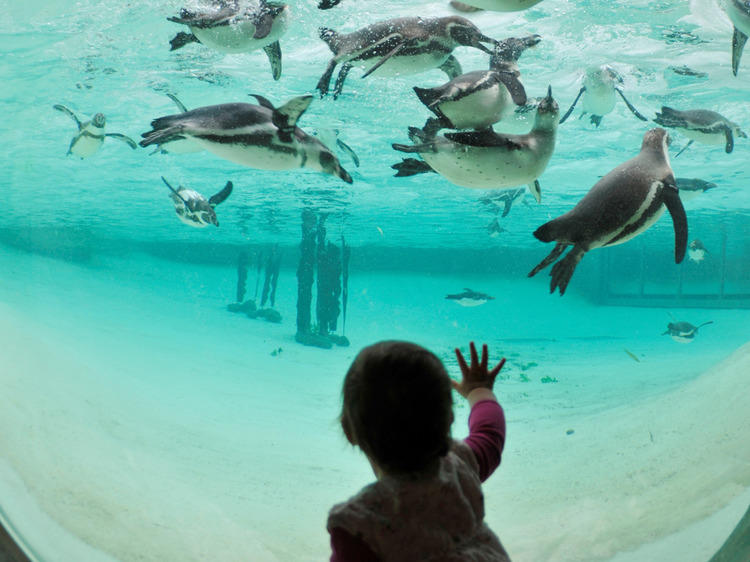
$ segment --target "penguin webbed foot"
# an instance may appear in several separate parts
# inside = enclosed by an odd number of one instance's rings
[[[335,59],[331,59],[328,64],[323,74],[317,83],[316,88],[320,93],[321,98],[325,96],[328,92],[330,84],[331,79],[337,63]]]
[[[190,33],[183,32],[179,32],[170,41],[170,51],[174,51],[192,42],[200,42],[194,34]]]
[[[558,242],[548,256],[543,259],[527,276],[528,278],[535,276],[538,272],[542,270],[552,263],[556,261],[563,252],[568,245],[564,243]]]
[[[435,172],[426,161],[413,158],[406,158],[390,167],[398,172],[393,177],[406,177],[423,173]]]
[[[333,99],[337,99],[342,92],[344,83],[348,74],[352,67],[351,63],[346,63],[342,65],[342,66],[337,77],[334,88]]]
[[[590,117],[590,122],[598,128],[600,126],[603,116],[599,115],[593,115],[593,113]]]
[[[555,289],[559,289],[560,296],[564,295],[570,280],[578,264],[582,258],[585,252],[575,246],[565,257],[555,264],[550,272],[551,279],[550,284],[550,294],[554,293]]]

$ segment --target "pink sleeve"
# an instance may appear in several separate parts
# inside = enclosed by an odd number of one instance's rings
[[[482,400],[473,405],[469,418],[469,424],[470,434],[464,441],[473,451],[479,465],[479,477],[483,483],[500,464],[506,433],[506,426],[503,409],[495,400]]]
[[[332,553],[330,558],[330,562],[379,562],[379,558],[372,551],[364,541],[339,527],[334,527],[330,529]]]

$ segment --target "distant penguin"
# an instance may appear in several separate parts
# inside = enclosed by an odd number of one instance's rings
[[[502,12],[513,12],[527,9],[541,2],[541,0],[465,0],[461,1],[455,0],[451,0],[450,5],[455,9],[466,12],[473,11],[480,9]]]
[[[690,260],[696,263],[698,263],[704,260],[706,255],[708,252],[704,245],[699,239],[695,239],[689,244],[688,251],[688,255]]]
[[[490,70],[467,72],[438,87],[428,88],[413,87],[415,92],[423,104],[438,117],[429,119],[424,127],[426,134],[435,134],[440,128],[463,129],[484,129],[499,121],[504,117],[512,113],[516,106],[526,105],[527,99],[525,90],[519,79],[518,59],[525,50],[538,44],[542,39],[538,34],[520,38],[509,38],[497,43],[490,59]]]
[[[492,207],[497,215],[500,210],[498,203],[502,203],[503,207],[501,217],[505,217],[509,214],[513,204],[519,201],[523,201],[526,191],[525,187],[516,189],[503,190],[496,194],[491,194],[481,198],[481,202]]]
[[[570,116],[579,100],[583,95],[583,111],[581,118],[586,113],[590,114],[590,122],[599,128],[603,116],[611,112],[615,106],[616,94],[620,96],[634,115],[642,121],[649,120],[639,112],[635,108],[624,95],[621,86],[624,82],[623,77],[613,68],[607,64],[588,68],[584,75],[583,84],[571,106],[560,120],[561,125]]]
[[[527,275],[531,277],[557,260],[570,244],[574,248],[561,260],[553,266],[551,273],[550,294],[559,288],[560,296],[564,294],[576,267],[586,252],[593,249],[623,243],[645,231],[657,221],[666,207],[671,214],[675,233],[675,262],[679,264],[683,260],[686,249],[688,231],[686,215],[676,186],[668,155],[668,134],[664,129],[656,128],[647,132],[644,136],[640,152],[637,156],[618,166],[598,181],[572,210],[544,224],[534,232],[534,236],[542,242],[557,242],[551,253]]]
[[[738,74],[739,65],[746,42],[750,33],[750,3],[746,0],[724,0],[724,6],[725,10],[733,24],[732,55],[732,71],[735,76]]]
[[[717,187],[718,186],[714,183],[695,178],[676,178],[676,182],[679,192],[680,197],[684,202],[692,199],[704,192]]]
[[[497,217],[495,217],[487,227],[487,231],[489,236],[493,238],[497,238],[503,232],[506,230],[501,226]]]
[[[183,138],[190,138],[213,154],[239,164],[265,170],[287,170],[297,168],[308,168],[338,177],[348,183],[352,183],[352,178],[341,166],[337,157],[325,145],[296,126],[297,121],[312,101],[313,96],[309,95],[294,98],[278,109],[262,96],[254,95],[260,104],[234,103],[202,107],[182,113],[158,118],[151,122],[152,130],[142,134],[144,138],[140,143],[143,147],[155,144],[161,144]]]
[[[415,74],[438,67],[452,79],[462,74],[461,65],[451,53],[458,46],[470,46],[492,54],[482,43],[495,45],[497,41],[485,35],[470,21],[458,16],[436,18],[406,17],[390,19],[373,24],[352,33],[342,34],[328,28],[320,28],[320,35],[334,54],[316,87],[322,96],[327,93],[334,70],[338,64],[342,64],[334,88],[334,99],[341,93],[345,79],[353,64],[367,68],[363,78],[375,72],[383,77],[401,74]]]
[[[517,186],[527,184],[537,202],[541,202],[541,190],[538,179],[544,171],[554,151],[558,119],[558,107],[548,87],[548,95],[538,104],[534,128],[526,135],[508,135],[496,133],[491,130],[459,133],[449,133],[428,139],[421,129],[410,128],[410,136],[415,145],[393,144],[394,149],[402,152],[417,153],[423,158],[424,163],[414,159],[407,159],[391,167],[398,171],[397,176],[412,175],[425,172],[431,168],[456,185],[473,188],[492,189]]]
[[[451,300],[464,307],[472,307],[481,305],[486,303],[490,300],[494,300],[494,297],[486,294],[474,291],[468,288],[464,288],[463,292],[456,294],[449,294],[444,299]]]
[[[78,132],[72,139],[69,146],[67,154],[74,154],[82,159],[93,155],[100,149],[104,141],[105,137],[115,138],[126,143],[134,150],[137,146],[136,142],[125,135],[117,133],[105,133],[106,117],[101,113],[96,113],[91,121],[82,122],[71,109],[57,103],[53,108],[66,114],[73,119],[78,128]]]
[[[240,7],[240,0],[214,0],[212,8],[198,10],[182,9],[179,16],[167,18],[171,22],[187,25],[192,33],[179,32],[170,42],[172,51],[178,49],[191,42],[199,42],[215,50],[226,53],[238,53],[254,51],[263,48],[270,62],[274,81],[281,77],[282,65],[279,39],[286,32],[288,25],[289,7],[285,4],[261,0],[256,4]]]
[[[713,323],[713,321],[707,321],[697,327],[687,322],[675,322],[669,323],[666,331],[661,335],[670,335],[675,342],[682,343],[688,343],[692,342],[700,327]]]
[[[203,195],[193,190],[182,187],[176,189],[168,183],[166,179],[162,176],[162,180],[171,191],[170,196],[174,204],[175,210],[178,217],[182,222],[190,226],[198,228],[202,228],[211,224],[218,227],[219,223],[214,207],[224,201],[231,193],[234,186],[230,180],[222,190],[206,200]]]
[[[657,112],[654,121],[660,125],[677,129],[691,140],[677,153],[676,158],[696,140],[704,144],[715,145],[725,145],[725,153],[732,153],[734,145],[734,135],[743,138],[747,138],[747,134],[742,131],[738,125],[716,112],[708,110],[693,110],[679,111],[662,105],[661,112]]]
[[[330,9],[334,7],[339,4],[342,0],[319,0],[318,7],[319,9],[324,10]]]

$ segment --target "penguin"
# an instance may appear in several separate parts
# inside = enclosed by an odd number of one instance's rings
[[[518,59],[525,50],[536,45],[542,40],[537,34],[521,38],[509,38],[497,43],[490,59],[490,69],[483,71],[474,71],[463,74],[438,87],[430,88],[413,88],[419,99],[438,118],[430,118],[425,125],[424,130],[429,135],[435,134],[440,128],[463,129],[484,129],[499,121],[510,114],[516,107],[525,105],[527,101],[525,89],[519,80]]]
[[[623,243],[645,231],[657,221],[666,207],[671,214],[675,235],[675,263],[681,263],[686,251],[688,230],[687,219],[677,188],[669,161],[668,148],[669,137],[665,129],[655,128],[645,133],[640,152],[637,156],[618,166],[598,181],[573,209],[541,226],[532,234],[542,242],[557,241],[551,253],[527,275],[531,277],[555,261],[570,244],[574,248],[561,260],[553,266],[551,273],[550,294],[559,288],[560,296],[564,294],[577,265],[585,253],[593,249]]]
[[[282,66],[281,51],[279,40],[288,28],[289,7],[285,4],[261,0],[256,4],[240,8],[240,0],[214,0],[212,9],[199,10],[182,9],[179,16],[166,18],[170,21],[188,26],[191,33],[179,32],[170,42],[171,50],[176,50],[191,42],[198,42],[222,53],[240,53],[263,49],[269,60],[274,80],[278,80],[281,76]]]
[[[238,164],[265,170],[287,170],[295,168],[308,168],[336,176],[348,183],[352,183],[352,178],[342,167],[337,157],[325,145],[296,126],[297,121],[312,101],[313,95],[295,97],[277,110],[264,96],[254,95],[259,104],[235,103],[201,107],[184,113],[157,118],[151,122],[152,130],[142,134],[141,146],[160,144],[183,138],[192,139],[209,152]]]
[[[190,226],[198,228],[202,228],[212,224],[218,227],[219,223],[214,208],[217,205],[221,203],[231,194],[233,187],[232,181],[228,181],[224,188],[207,200],[199,193],[193,190],[182,187],[176,189],[168,183],[162,175],[161,179],[170,190],[170,197],[172,198],[178,218],[184,223]]]
[[[446,295],[445,299],[454,301],[458,304],[465,307],[472,307],[481,305],[486,303],[490,300],[494,300],[494,297],[486,294],[474,291],[468,288],[464,288],[463,292],[456,294],[452,294]]]
[[[693,199],[704,192],[717,187],[718,186],[714,183],[695,178],[676,178],[676,184],[678,188],[680,197],[684,203],[685,202]]]
[[[725,153],[732,153],[734,145],[734,135],[743,138],[747,138],[747,134],[740,129],[739,125],[733,122],[716,112],[708,110],[692,110],[680,111],[662,105],[661,112],[657,112],[654,121],[661,126],[676,128],[691,140],[677,153],[676,158],[696,140],[702,143],[712,145],[718,145],[725,144]]]
[[[541,0],[468,0],[464,1],[452,0],[450,3],[451,7],[460,11],[471,12],[481,10],[485,10],[501,12],[512,12],[525,10],[541,2]]]
[[[750,32],[750,3],[746,0],[724,0],[724,7],[733,25],[732,54],[732,58],[731,62],[733,75],[737,77],[740,62],[744,48]]]
[[[346,143],[340,139],[340,133],[338,129],[318,128],[311,133],[315,136],[318,137],[325,146],[330,147],[334,146],[340,151],[347,154],[357,168],[360,168],[360,159],[353,149]]]
[[[560,120],[561,125],[569,117],[581,97],[585,94],[583,101],[583,111],[581,118],[585,113],[590,113],[590,122],[599,128],[603,116],[611,112],[614,107],[617,93],[623,100],[632,113],[639,119],[648,122],[648,118],[641,114],[629,101],[623,93],[621,86],[624,82],[623,77],[611,66],[605,64],[597,67],[589,67],[584,74],[583,84],[571,106]]]
[[[519,188],[517,189],[503,190],[498,193],[481,198],[480,201],[485,204],[491,206],[495,211],[496,215],[500,209],[497,203],[499,202],[503,202],[503,209],[501,217],[506,217],[509,213],[513,204],[518,201],[523,201],[526,192],[526,188]]]
[[[453,49],[461,45],[474,47],[491,55],[492,53],[483,43],[497,44],[496,40],[484,35],[470,20],[457,16],[435,18],[403,17],[381,21],[351,33],[343,34],[328,28],[319,28],[320,36],[334,54],[316,87],[322,98],[328,92],[331,78],[337,65],[342,63],[334,88],[334,100],[341,93],[345,79],[353,64],[360,65],[367,68],[362,78],[376,72],[381,75],[415,74],[438,67],[452,79],[462,74],[461,65],[452,54]]]
[[[699,239],[694,239],[690,244],[688,248],[688,255],[690,260],[696,263],[698,263],[704,260],[706,255],[708,252],[704,245]]]
[[[71,140],[68,150],[67,155],[73,154],[83,159],[91,156],[97,152],[101,147],[104,141],[105,137],[115,138],[128,144],[132,149],[136,149],[137,145],[134,140],[125,135],[117,133],[105,133],[106,117],[101,113],[95,114],[91,121],[82,122],[71,109],[57,103],[53,108],[66,114],[73,119],[78,128],[78,132]]]
[[[325,10],[333,8],[341,2],[341,0],[320,0],[318,4],[318,8],[322,10]]]
[[[697,327],[687,322],[670,322],[667,327],[667,330],[661,335],[670,335],[675,342],[682,343],[688,343],[692,342],[699,328],[714,322],[712,320],[701,324]]]
[[[456,185],[473,188],[497,189],[527,184],[538,203],[542,200],[538,178],[544,171],[554,151],[559,109],[549,86],[547,96],[538,105],[534,126],[529,133],[521,135],[509,135],[496,133],[491,130],[471,132],[449,133],[428,139],[421,129],[410,128],[410,136],[415,145],[392,144],[395,150],[410,153],[419,153],[425,163],[412,159],[407,159],[391,167],[398,171],[397,176],[405,176],[425,172],[431,168]]]

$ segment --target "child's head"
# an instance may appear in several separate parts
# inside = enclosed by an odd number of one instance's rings
[[[388,474],[402,474],[426,471],[437,465],[438,459],[448,453],[451,442],[450,427],[453,420],[451,386],[449,377],[441,361],[430,351],[413,343],[397,341],[383,341],[362,349],[346,373],[343,389],[342,427],[349,441],[358,446]]]

